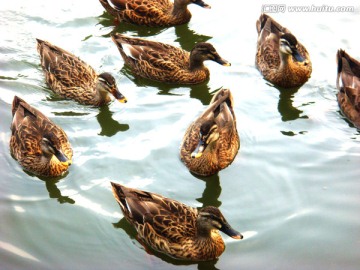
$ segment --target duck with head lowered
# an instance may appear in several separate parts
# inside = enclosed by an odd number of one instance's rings
[[[240,145],[240,139],[237,130],[236,123],[236,119],[233,107],[233,98],[229,89],[220,89],[213,97],[208,107],[188,128],[183,138],[180,148],[180,157],[186,166],[192,173],[203,176],[208,176],[214,174],[230,165],[238,152]]]
[[[72,162],[73,152],[66,133],[57,125],[39,111],[31,106],[19,97],[15,96],[13,100],[12,109],[13,120],[11,126],[10,150],[12,155],[24,169],[34,174],[41,176],[47,176],[54,177],[63,175],[68,169]]]
[[[262,14],[256,23],[258,35],[256,61],[256,65],[258,69],[267,81],[277,86],[285,88],[290,88],[299,87],[305,83],[310,78],[312,71],[312,64],[308,53],[306,49],[287,28],[282,26],[266,14]]]

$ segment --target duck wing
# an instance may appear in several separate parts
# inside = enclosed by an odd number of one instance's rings
[[[114,42],[117,46],[125,62],[140,69],[145,72],[150,69],[154,69],[158,71],[173,71],[178,69],[189,68],[189,52],[183,50],[171,45],[153,41],[137,38],[131,38],[120,34],[116,34],[112,36]]]
[[[134,225],[140,235],[144,238],[151,235],[151,233],[155,233],[154,237],[159,237],[173,243],[178,243],[182,238],[196,235],[195,234],[195,230],[196,210],[177,201],[169,199],[157,194],[131,188],[128,188],[119,184],[112,183],[113,193],[128,221]]]
[[[96,81],[97,75],[94,69],[83,61],[77,57],[70,53],[46,41],[41,40],[37,38],[37,49],[40,55],[42,67],[46,75],[47,80],[50,86],[60,84],[67,88],[72,88],[76,89],[85,88],[92,88]]]

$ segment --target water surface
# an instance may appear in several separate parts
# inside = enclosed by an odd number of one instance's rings
[[[359,39],[356,30],[360,20],[358,4],[353,0],[345,3],[357,7],[356,12],[272,13],[275,19],[290,29],[307,48],[313,63],[312,78],[298,90],[279,90],[265,82],[254,66],[257,35],[255,25],[264,3],[245,3],[236,0],[220,1],[206,0],[213,8],[207,11],[194,5],[190,7],[193,17],[190,23],[178,27],[152,29],[129,25],[115,25],[113,19],[106,14],[98,1],[26,1],[8,1],[1,5],[0,27],[3,37],[0,42],[0,180],[0,263],[1,269],[266,269],[357,269],[360,264],[360,183],[360,148],[358,131],[342,117],[336,101],[336,72],[335,53],[340,47],[360,60]],[[219,207],[231,225],[245,235],[245,239],[237,241],[225,236],[226,250],[217,261],[195,264],[176,261],[158,254],[150,254],[135,240],[135,232],[125,220],[111,192],[109,180],[162,194],[195,207],[210,205]],[[125,67],[119,53],[109,37],[112,31],[153,39],[190,49],[199,41],[211,42],[222,57],[232,62],[232,67],[224,67],[212,62],[206,63],[211,72],[211,80],[196,86],[172,86],[137,78]],[[179,147],[186,128],[206,107],[215,91],[222,87],[230,88],[233,94],[241,145],[239,153],[231,166],[211,178],[199,178],[189,173],[179,158]],[[14,95],[18,95],[47,115],[68,133],[74,152],[73,165],[65,176],[55,179],[44,179],[26,173],[10,155],[8,143],[10,138],[11,104]],[[35,38],[45,39],[77,55],[100,72],[107,71],[114,74],[120,90],[128,99],[127,105],[115,102],[101,108],[92,108],[59,98],[47,88],[39,62]],[[337,1],[321,3],[336,6]],[[313,5],[309,0],[302,5]]]

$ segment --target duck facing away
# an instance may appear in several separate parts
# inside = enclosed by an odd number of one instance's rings
[[[125,97],[118,90],[114,77],[110,74],[106,72],[98,75],[93,68],[72,54],[48,42],[37,39],[37,49],[40,55],[41,63],[42,68],[45,74],[46,81],[51,89],[57,94],[67,99],[72,99],[82,104],[86,105],[101,106],[110,102],[111,98],[110,95],[112,95],[119,101],[123,103],[127,101]]]
[[[142,77],[162,82],[184,84],[197,84],[202,82],[209,78],[210,72],[204,65],[204,60],[211,60],[225,66],[230,66],[229,62],[220,57],[213,46],[209,43],[197,43],[190,53],[180,48],[170,45],[158,42],[137,38],[127,37],[121,34],[115,34],[111,37],[119,50],[125,62],[136,75]]]
[[[13,156],[25,170],[40,176],[49,176],[53,177],[62,175],[67,171],[72,162],[73,152],[67,136],[63,130],[39,111],[31,106],[19,97],[15,96],[13,100],[12,109],[13,118],[11,128],[10,151]]]
[[[236,126],[236,119],[233,107],[233,98],[229,89],[220,89],[213,97],[208,107],[188,128],[184,136],[180,149],[180,158],[191,172],[203,176],[208,176],[214,174],[230,165],[237,153],[240,146],[240,141]]]
[[[114,7],[109,4],[108,0],[100,0],[100,2],[107,12],[118,19],[121,22],[127,22],[135,24],[155,27],[158,26],[170,26],[184,24],[190,21],[191,17],[191,14],[187,7],[191,3],[195,4],[204,8],[210,8],[210,6],[201,0],[174,0],[174,2],[167,0],[110,0]]]
[[[127,187],[116,183],[111,182],[113,194],[119,205],[127,221],[134,226],[138,234],[139,239],[155,250],[177,259],[196,261],[212,260],[218,258],[223,252],[225,248],[225,244],[219,232],[219,230],[235,239],[241,239],[244,237],[232,228],[225,219],[218,208],[210,206],[205,207],[199,210],[181,203],[175,200],[167,198],[157,194]]]
[[[288,29],[283,27],[269,16],[265,14],[262,14],[256,24],[258,35],[256,61],[256,65],[259,70],[266,80],[275,85],[286,88],[299,87],[307,81],[311,75],[312,69],[312,65],[307,50]]]
[[[343,113],[356,127],[356,128],[360,129],[360,62],[348,55],[345,51],[340,49],[337,53],[337,64],[338,68],[337,73],[337,80],[336,84],[339,91],[337,95],[338,103],[340,108]]]

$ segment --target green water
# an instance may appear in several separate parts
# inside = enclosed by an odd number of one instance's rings
[[[193,16],[190,23],[177,27],[152,29],[128,25],[114,26],[113,19],[104,13],[99,1],[30,1],[20,0],[1,3],[0,29],[2,34],[0,44],[0,269],[305,269],[358,269],[360,262],[360,166],[360,133],[341,116],[336,100],[336,69],[335,56],[337,49],[342,48],[360,60],[358,29],[360,20],[359,5],[354,1],[348,1],[345,5],[357,7],[356,12],[348,13],[324,12],[272,13],[275,19],[290,29],[307,48],[313,63],[312,78],[297,91],[279,90],[266,83],[254,66],[257,36],[255,24],[264,3],[245,3],[234,0],[221,1],[207,0],[213,9],[206,10],[194,5],[190,6]],[[214,205],[219,207],[230,224],[246,236],[240,242],[223,235],[227,249],[217,261],[195,264],[179,262],[157,254],[150,254],[135,240],[135,232],[125,220],[111,192],[110,180],[173,198],[192,206]],[[209,82],[188,87],[166,85],[136,78],[125,68],[117,49],[109,37],[112,31],[149,38],[183,47],[189,51],[197,41],[207,41],[213,44],[221,56],[232,63],[232,67],[224,67],[212,62],[207,62],[211,75]],[[240,151],[231,166],[211,178],[198,178],[189,173],[179,158],[179,146],[186,128],[205,108],[215,91],[221,87],[232,89],[241,144]],[[66,131],[74,150],[73,164],[65,177],[54,179],[42,179],[27,174],[10,155],[9,148],[12,98],[16,94],[47,115]],[[113,103],[101,108],[88,107],[57,97],[47,88],[39,62],[35,38],[45,39],[75,54],[101,72],[106,71],[113,73],[120,90],[128,99],[128,104]],[[313,5],[309,0],[301,5]],[[323,3],[336,6],[338,2]]]

